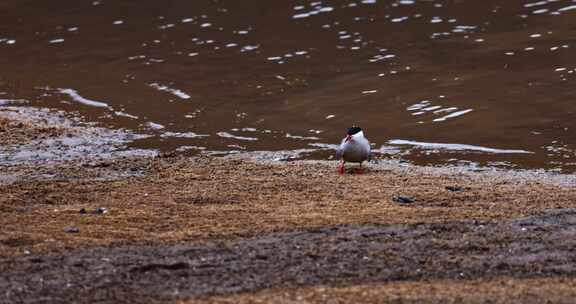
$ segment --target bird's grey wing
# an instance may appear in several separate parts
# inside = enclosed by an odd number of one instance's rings
[[[368,143],[368,161],[371,161],[372,159],[372,151],[369,141]]]
[[[372,154],[371,149],[368,149],[367,161],[370,162],[372,159]]]
[[[337,149],[336,152],[336,157],[337,159],[341,159],[343,157],[345,144],[345,139],[343,139],[340,145]]]
[[[341,145],[336,151],[336,157],[337,159],[341,159],[343,155],[343,148]]]
[[[370,143],[367,139],[365,143],[366,155],[366,159],[369,163],[371,161],[372,155]]]

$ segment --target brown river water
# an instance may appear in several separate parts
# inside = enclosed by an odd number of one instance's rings
[[[393,158],[420,164],[464,164],[574,171],[576,167],[576,0],[349,0],[345,1],[259,0],[244,1],[230,0],[65,0],[51,1],[5,0],[0,3],[0,104],[22,104],[67,110],[106,127],[129,129],[150,136],[132,142],[132,147],[174,151],[295,151],[294,158],[331,159],[333,150],[351,124],[360,124],[371,141],[377,158]]]

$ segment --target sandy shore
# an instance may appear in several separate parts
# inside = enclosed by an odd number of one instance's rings
[[[46,303],[133,302],[190,303],[341,303],[354,302],[377,303],[511,303],[572,302],[575,295],[575,252],[576,195],[573,190],[576,177],[538,172],[485,171],[477,172],[463,168],[426,168],[381,161],[371,165],[365,175],[336,175],[336,162],[267,162],[254,160],[249,154],[217,158],[144,154],[121,154],[104,157],[99,152],[81,157],[67,157],[38,161],[4,161],[0,182],[0,285],[0,302],[13,303],[41,301]],[[76,127],[47,126],[0,112],[0,135],[4,151],[41,140],[75,136]],[[400,203],[392,199],[398,196],[410,197],[414,202]]]

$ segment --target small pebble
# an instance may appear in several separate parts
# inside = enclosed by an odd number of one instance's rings
[[[80,209],[79,213],[82,214],[87,214],[87,212],[85,208],[81,208],[83,209]]]
[[[107,208],[106,208],[101,207],[97,209],[96,212],[98,214],[104,214],[108,212]]]
[[[393,196],[393,201],[398,203],[403,204],[413,203],[414,201],[414,199],[410,197],[402,196],[395,196],[394,198]]]
[[[468,190],[471,188],[466,187],[466,188],[459,186],[446,186],[445,189],[449,191],[455,192],[466,191],[464,190]]]
[[[449,191],[455,192],[462,191],[463,189],[462,187],[458,186],[446,186],[445,189]]]
[[[70,233],[79,233],[80,231],[81,230],[77,227],[71,226],[70,227],[66,227],[64,230],[65,232]]]

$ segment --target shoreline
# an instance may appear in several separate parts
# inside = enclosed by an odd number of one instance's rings
[[[542,290],[530,299],[530,287],[542,284],[559,291],[557,300],[568,302],[575,293],[565,291],[573,284],[572,224],[576,221],[576,176],[539,171],[478,170],[459,167],[423,167],[384,161],[371,165],[365,175],[337,175],[335,161],[266,161],[255,153],[218,157],[160,154],[92,156],[50,162],[44,168],[37,162],[1,166],[6,170],[0,180],[0,226],[5,227],[0,236],[0,289],[8,291],[0,299],[8,302],[43,297],[49,302],[69,301],[84,302],[102,299],[106,302],[119,302],[137,299],[166,303],[286,302],[301,297],[312,303],[358,297],[367,293],[366,303],[384,299],[411,300],[409,291],[389,297],[394,286],[420,286],[418,290],[450,290],[437,299],[419,294],[418,301],[431,303],[469,299],[467,292],[476,282],[501,296],[478,298],[478,303],[504,299],[515,294],[515,286],[521,286],[525,302],[545,300],[552,292]],[[24,130],[20,141],[36,140],[28,135],[47,131],[26,121],[21,125],[0,118],[0,126],[6,133],[15,129]],[[414,200],[410,203],[397,203],[393,197],[405,196]],[[54,278],[44,287],[35,285],[36,280]],[[57,138],[66,132],[56,129],[48,138]],[[494,282],[507,281],[513,282],[503,287]],[[104,294],[100,291],[106,286],[114,291]],[[200,289],[193,284],[208,284]]]
[[[224,159],[243,160],[264,165],[298,161],[303,163],[331,165],[337,163],[333,160],[309,160],[300,158],[300,153],[310,153],[311,149],[268,151],[216,151],[196,149],[194,154],[189,151],[199,147],[185,146],[172,152],[164,153],[151,149],[130,148],[129,144],[135,140],[142,139],[150,136],[123,129],[112,129],[101,127],[94,123],[86,122],[79,116],[59,110],[26,106],[10,103],[0,105],[0,143],[0,166],[4,168],[15,168],[15,171],[28,167],[63,168],[73,167],[79,164],[85,167],[107,167],[98,163],[114,163],[118,160],[128,159],[149,161],[157,157],[211,157]],[[373,161],[364,164],[377,170],[403,170],[427,173],[458,174],[466,174],[485,173],[499,175],[507,175],[529,179],[540,179],[544,182],[560,183],[576,187],[576,173],[566,173],[553,169],[532,169],[452,164],[436,165],[422,165],[403,161],[395,157],[387,157],[385,152]],[[332,148],[323,146],[321,149],[328,150]],[[349,164],[350,169],[355,164]],[[119,177],[128,177],[128,174]],[[0,183],[4,182],[0,177]]]

